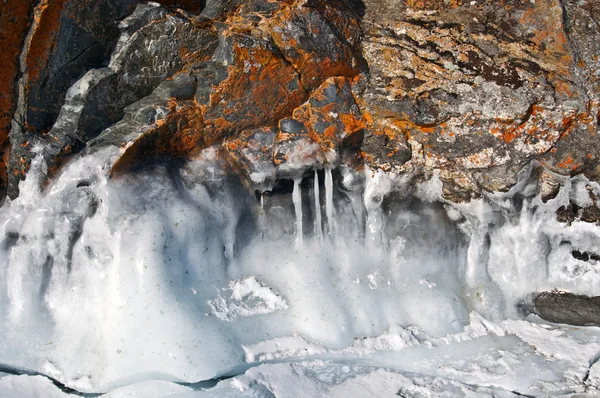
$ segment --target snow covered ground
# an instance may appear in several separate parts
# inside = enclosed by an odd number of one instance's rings
[[[593,327],[572,327],[549,325],[532,316],[530,320],[490,322],[473,313],[469,324],[463,332],[438,338],[430,338],[415,328],[394,327],[379,337],[356,339],[352,345],[340,350],[332,350],[311,342],[298,335],[266,341],[251,347],[245,347],[247,365],[241,368],[238,376],[225,379],[212,386],[183,384],[160,380],[148,380],[113,389],[101,397],[308,397],[384,397],[391,396],[414,397],[444,397],[589,396],[600,396],[600,364],[595,363],[600,349],[600,329]],[[7,375],[0,378],[0,397],[75,397],[56,386],[47,378],[40,376],[19,376]]]
[[[17,199],[6,203],[0,211],[0,367],[0,397],[64,397],[75,392],[112,397],[197,397],[442,396],[593,396],[600,386],[600,370],[595,362],[600,352],[600,328],[548,325],[526,312],[533,292],[556,288],[587,294],[600,295],[600,265],[572,257],[571,250],[596,252],[600,236],[600,227],[575,220],[570,226],[557,222],[554,212],[570,200],[584,206],[600,196],[600,186],[582,178],[564,179],[559,196],[543,204],[526,172],[513,191],[464,204],[450,204],[441,199],[438,178],[416,187],[392,175],[367,170],[363,173],[326,169],[259,197],[229,178],[211,150],[178,172],[161,166],[116,180],[107,179],[112,151],[74,160],[48,187],[41,187],[38,178],[45,170],[36,162]]]

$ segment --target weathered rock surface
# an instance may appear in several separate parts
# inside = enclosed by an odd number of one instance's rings
[[[534,301],[536,313],[542,318],[551,322],[583,326],[588,325],[600,325],[600,297],[591,297],[558,291],[541,292],[536,296]]]
[[[599,69],[598,59],[592,55],[597,44],[589,40],[590,35],[597,35],[597,25],[583,32],[581,24],[592,25],[594,11],[586,5],[571,2],[565,7],[559,0],[450,2],[407,1],[399,8],[397,2],[370,0],[366,2],[364,51],[371,73],[363,101],[364,111],[369,113],[377,128],[406,137],[413,149],[413,159],[427,171],[440,168],[446,196],[454,200],[465,200],[479,195],[481,191],[505,191],[515,183],[517,174],[531,159],[540,159],[547,168],[563,174],[584,172],[593,173],[597,165],[597,87],[591,84]],[[396,169],[400,163],[391,161],[389,166]]]
[[[19,62],[19,55],[23,46],[33,11],[34,1],[13,0],[0,3],[0,44],[3,50],[1,57],[3,66],[0,75],[0,153],[1,157],[0,166],[0,197],[4,198],[6,194],[7,180],[7,162],[10,151],[9,132],[11,130],[12,118],[16,108],[17,84],[20,69]]]
[[[10,134],[10,156],[5,152],[8,176],[0,181],[14,198],[35,150],[45,158],[52,176],[70,156],[113,146],[120,153],[111,170],[115,176],[156,159],[184,161],[206,146],[221,145],[233,170],[246,177],[248,186],[265,191],[279,178],[297,178],[307,169],[340,166],[355,168],[363,164],[426,179],[438,169],[447,200],[464,201],[480,196],[484,191],[506,191],[516,183],[518,173],[533,161],[548,171],[538,173],[544,201],[556,194],[557,183],[547,176],[585,174],[593,180],[598,178],[600,78],[600,5],[597,0],[479,1],[475,2],[407,0],[338,0],[164,1],[138,4],[135,0],[104,0],[94,3],[65,0],[45,0],[36,5],[19,3],[3,24],[13,23],[13,33],[1,37],[8,45],[9,68],[2,76],[3,132],[14,110],[15,119]],[[576,217],[586,221],[598,218],[589,211]],[[23,78],[16,83],[19,68]]]

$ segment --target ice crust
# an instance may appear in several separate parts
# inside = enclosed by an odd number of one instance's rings
[[[42,188],[43,164],[36,159],[16,201],[7,201],[0,211],[0,333],[0,363],[44,374],[82,392],[112,392],[151,380],[184,388],[179,383],[207,380],[252,367],[245,375],[223,382],[209,392],[180,390],[181,396],[267,396],[265,390],[282,397],[286,388],[302,391],[303,396],[341,396],[351,390],[383,397],[388,390],[433,396],[451,391],[470,396],[482,396],[497,388],[510,396],[512,389],[555,394],[584,388],[584,374],[600,348],[597,328],[556,328],[518,320],[525,316],[519,310],[537,290],[556,288],[586,294],[600,295],[600,266],[573,258],[571,250],[597,252],[600,227],[577,220],[569,225],[556,222],[556,210],[572,201],[588,206],[600,192],[600,187],[582,177],[563,179],[559,196],[543,204],[526,170],[517,186],[508,193],[490,195],[467,204],[452,204],[441,199],[441,186],[436,176],[418,187],[401,177],[367,169],[362,173],[332,167],[315,174],[317,181],[296,179],[291,193],[254,195],[228,174],[211,149],[178,171],[160,165],[113,181],[106,176],[116,150],[107,150],[73,160],[53,182]],[[35,376],[5,376],[0,379],[0,392],[42,387],[48,383]],[[594,366],[587,384],[599,383]],[[516,382],[527,369],[535,369],[521,384]]]
[[[598,396],[598,376],[595,355],[600,348],[600,334],[597,327],[566,327],[546,324],[534,317],[526,320],[489,321],[472,312],[469,324],[463,332],[434,339],[415,328],[393,327],[381,336],[375,338],[357,339],[352,346],[341,350],[326,349],[299,337],[275,339],[256,345],[247,351],[271,351],[271,357],[247,357],[247,360],[258,360],[249,369],[238,376],[219,382],[214,387],[185,385],[164,381],[143,381],[115,389],[102,396],[107,398],[124,397],[136,398],[149,397],[271,397],[275,396],[314,397],[381,397],[392,396],[421,397],[508,397],[526,396],[589,397]],[[77,396],[60,391],[47,379],[40,376],[0,376],[0,397],[47,397],[65,398]]]

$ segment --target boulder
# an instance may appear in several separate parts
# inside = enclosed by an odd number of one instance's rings
[[[592,297],[559,291],[547,291],[538,294],[534,299],[535,311],[541,318],[554,323],[561,323],[580,326],[593,325],[600,326],[600,297]]]

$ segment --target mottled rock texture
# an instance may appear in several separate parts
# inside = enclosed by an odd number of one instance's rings
[[[413,147],[413,161],[426,170],[440,169],[446,195],[455,200],[465,200],[479,195],[483,191],[505,191],[516,182],[516,175],[524,165],[535,159],[552,171],[563,174],[584,173],[595,175],[597,166],[598,96],[599,64],[597,46],[598,26],[594,21],[600,8],[592,1],[578,2],[552,0],[520,1],[391,1],[367,0],[364,25],[363,53],[371,68],[362,105],[377,126],[372,133],[403,138]],[[392,160],[388,167],[395,169],[400,165]]]
[[[242,175],[251,189],[269,189],[278,178],[298,176],[310,168],[371,166],[426,180],[438,169],[447,200],[466,201],[488,191],[506,191],[516,183],[519,171],[532,162],[546,170],[539,174],[546,199],[554,193],[548,175],[585,173],[591,180],[599,178],[600,29],[600,0],[480,0],[475,2],[411,0],[164,0],[154,4],[130,0],[41,0],[34,2],[8,0],[0,4],[5,68],[0,77],[0,144],[3,149],[0,184],[10,197],[18,196],[18,182],[25,177],[34,152],[45,158],[51,178],[70,156],[89,153],[108,146],[122,148],[110,171],[114,177],[154,160],[184,161],[208,146],[220,146],[233,171]]]
[[[586,325],[600,325],[600,297],[591,297],[558,291],[550,291],[541,293],[535,297],[535,311],[543,318],[551,322],[585,326]]]

